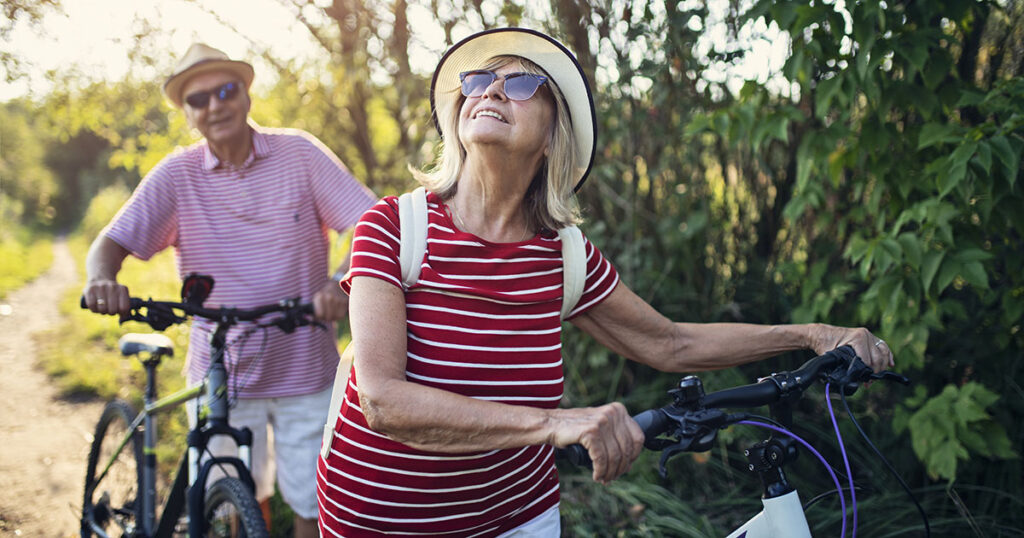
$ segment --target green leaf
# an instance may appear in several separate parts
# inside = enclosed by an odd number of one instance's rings
[[[965,280],[974,286],[987,289],[989,286],[988,277],[983,265],[979,262],[968,262],[963,265],[962,274]]]
[[[921,266],[923,251],[920,238],[912,233],[908,232],[900,235],[897,239],[902,249],[906,261],[915,269]]]
[[[820,81],[817,86],[815,92],[815,108],[816,116],[823,118],[829,114],[830,104],[837,92],[841,91],[842,81],[842,77],[838,75],[831,78]]]
[[[937,184],[940,196],[944,197],[950,193],[966,176],[967,167],[965,162],[961,164],[954,164],[939,172],[937,179]]]
[[[1001,136],[992,137],[989,142],[995,156],[1002,164],[1007,178],[1012,187],[1015,182],[1016,178],[1019,173],[1020,159],[1019,153],[1015,151],[1007,137]]]
[[[992,151],[988,142],[983,141],[979,144],[977,152],[974,159],[982,169],[986,175],[990,174],[992,161]]]
[[[938,293],[942,293],[952,282],[959,273],[961,269],[960,264],[951,259],[947,259],[942,265],[938,275],[937,286]]]
[[[950,156],[949,159],[951,166],[965,166],[969,160],[975,153],[979,144],[977,141],[973,141],[962,144],[956,148]]]
[[[994,254],[979,248],[969,248],[959,251],[955,254],[955,258],[959,261],[964,263],[969,262],[987,261],[994,258]]]
[[[956,127],[950,124],[932,122],[924,125],[919,132],[917,149],[920,150],[936,144],[958,141],[959,137],[955,135]]]
[[[921,268],[921,272],[922,288],[927,291],[930,287],[933,280],[945,255],[945,251],[929,251],[924,255],[924,259]],[[937,291],[941,292],[941,289]]]

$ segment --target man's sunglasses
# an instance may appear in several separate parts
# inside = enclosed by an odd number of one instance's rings
[[[185,102],[194,109],[205,109],[209,104],[211,96],[215,95],[222,102],[230,100],[238,95],[240,88],[239,84],[235,82],[229,82],[221,86],[212,90],[192,93],[185,97]]]
[[[548,78],[544,76],[522,72],[515,72],[503,76],[504,80],[504,94],[510,99],[520,101],[528,100],[534,95],[539,87],[547,82]],[[460,73],[461,87],[462,94],[467,97],[480,97],[486,90],[500,75],[490,70],[474,70]]]

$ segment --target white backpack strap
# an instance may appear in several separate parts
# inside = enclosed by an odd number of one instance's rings
[[[586,272],[585,245],[581,231],[575,226],[568,226],[558,231],[562,246],[563,268],[563,301],[560,318],[564,320],[576,306],[583,293],[585,282]]]
[[[410,287],[418,280],[422,263],[425,253],[427,240],[428,212],[425,188],[421,186],[413,191],[402,194],[399,198],[400,237],[400,264],[403,285],[406,289]]]
[[[348,379],[354,356],[354,347],[350,341],[341,355],[336,371],[332,392],[331,401],[328,408],[328,417],[323,430],[321,450],[321,457],[326,459],[329,453],[337,420],[340,414],[340,410],[345,393]]]

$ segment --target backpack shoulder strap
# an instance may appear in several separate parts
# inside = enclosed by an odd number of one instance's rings
[[[418,279],[426,248],[428,223],[428,212],[425,188],[421,186],[414,190],[403,194],[399,198],[400,238],[400,261],[402,281],[405,288],[411,287]]]
[[[558,231],[562,246],[563,268],[563,303],[560,317],[564,320],[575,307],[583,294],[586,272],[585,244],[581,231],[575,226],[568,226]]]

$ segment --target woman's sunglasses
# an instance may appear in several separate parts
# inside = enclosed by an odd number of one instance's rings
[[[217,99],[223,102],[232,99],[238,95],[240,88],[239,84],[235,82],[230,82],[212,90],[192,93],[185,97],[185,102],[194,109],[203,109],[207,107],[210,101],[211,96],[215,95]]]
[[[503,76],[504,80],[504,94],[510,99],[520,101],[528,100],[534,95],[539,87],[547,82],[548,78],[544,76],[522,72],[515,72]],[[460,73],[461,87],[462,94],[467,97],[480,97],[486,90],[500,75],[490,70],[474,70]]]

